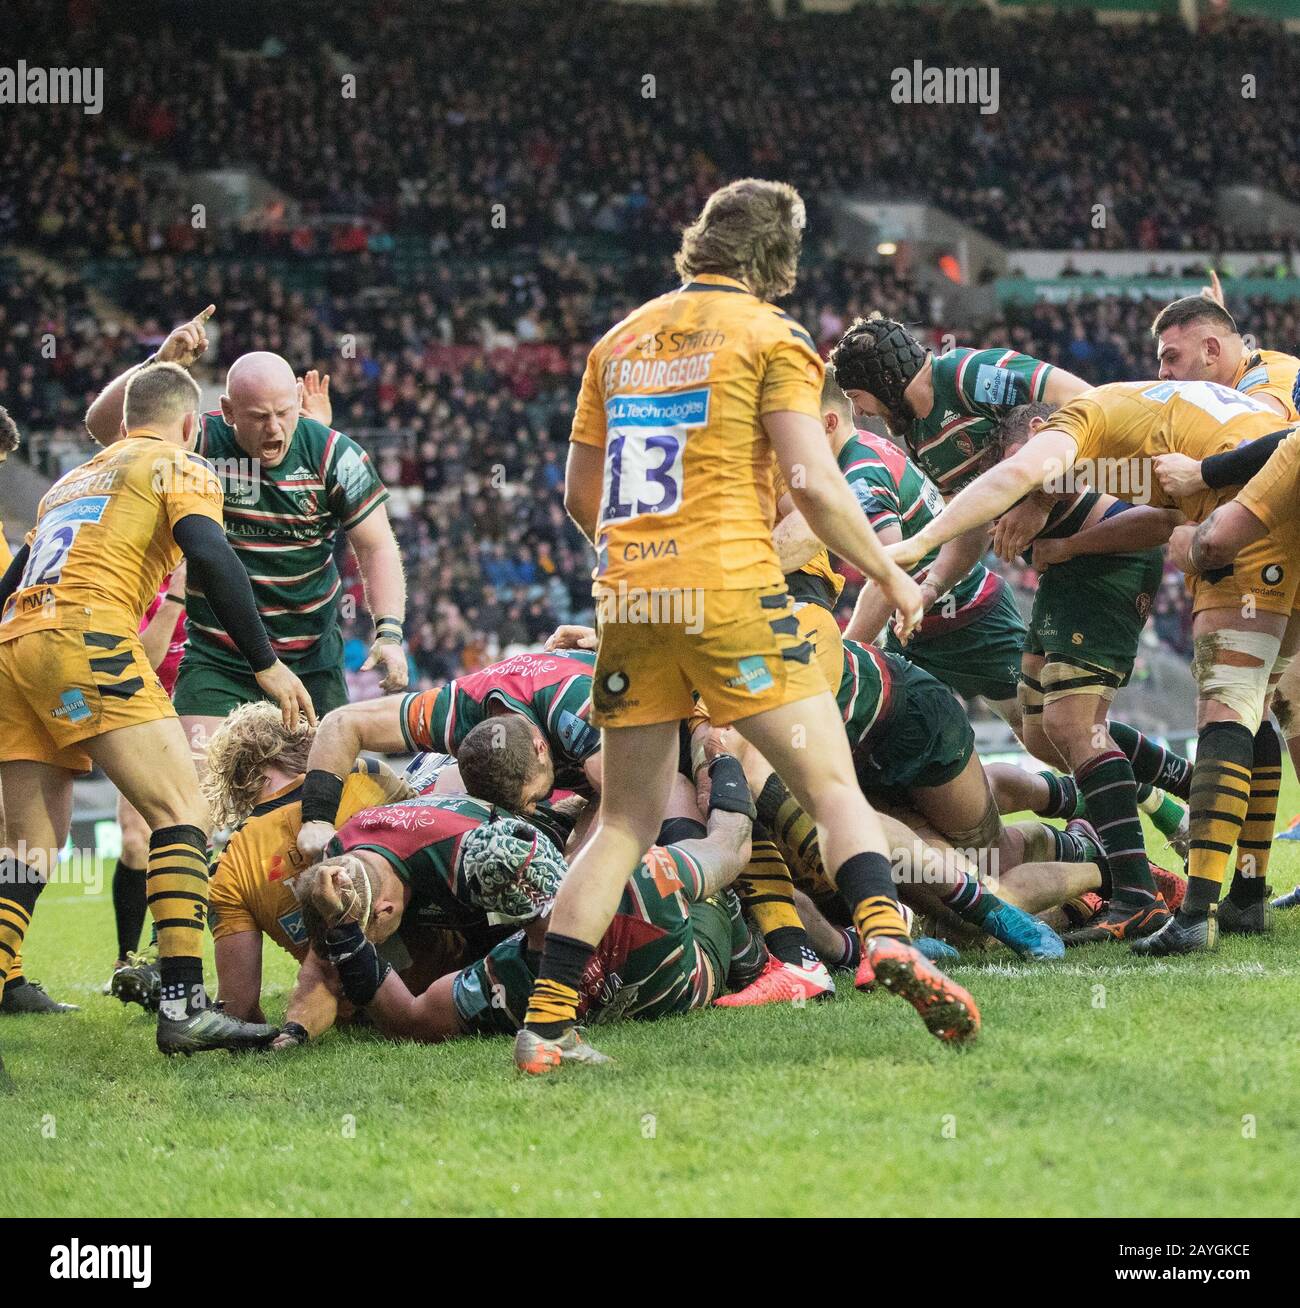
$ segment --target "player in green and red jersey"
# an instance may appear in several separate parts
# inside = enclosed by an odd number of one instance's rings
[[[356,554],[377,634],[366,666],[379,666],[387,691],[405,686],[408,668],[401,644],[406,592],[398,549],[384,507],[388,495],[363,448],[329,425],[328,381],[305,390],[284,358],[256,351],[234,360],[219,409],[203,414],[195,448],[214,467],[224,493],[226,534],[250,577],[261,616],[276,654],[304,681],[319,715],[347,701],[339,613],[342,583],[333,557],[338,533],[344,531]],[[187,590],[188,642],[173,699],[200,760],[212,731],[235,706],[262,698],[201,592]],[[152,359],[192,366],[207,348],[205,324],[215,308],[211,306],[172,332]],[[139,368],[133,368],[106,387],[86,414],[87,429],[104,444],[118,436],[126,382]]]
[[[364,749],[384,753],[424,750],[444,751],[457,756],[462,782],[471,794],[515,812],[528,813],[557,786],[588,792],[599,788],[600,733],[588,723],[594,654],[586,650],[569,649],[524,653],[451,681],[440,689],[349,704],[331,712],[321,721],[309,757],[304,802],[304,824],[297,843],[307,858],[319,856],[334,831],[328,820],[337,809],[337,790]],[[461,750],[473,728],[493,717],[500,717],[500,731],[483,738],[484,749]]]
[[[893,436],[902,441],[923,471],[933,480],[945,498],[953,496],[983,470],[997,422],[1016,405],[1039,401],[1060,405],[1089,388],[1083,380],[1048,363],[1012,350],[956,348],[938,357],[924,348],[902,323],[879,317],[855,321],[830,354],[840,384],[859,416],[880,418]]]
[[[586,1021],[608,1022],[623,1017],[656,1018],[708,1005],[725,990],[729,973],[742,984],[763,956],[727,886],[744,868],[748,858],[752,808],[740,812],[737,797],[750,804],[743,776],[735,759],[719,758],[710,765],[709,824],[672,822],[660,834],[665,843],[651,847],[633,872],[611,922],[582,975],[577,1016]],[[418,996],[381,959],[376,948],[387,930],[382,922],[365,929],[348,885],[318,877],[308,889],[309,903],[328,926],[322,945],[338,968],[345,995],[387,1035],[433,1043],[467,1034],[515,1033],[521,1028],[537,972],[546,921],[540,920],[497,945],[480,961],[443,977]],[[591,1061],[609,1061],[597,1053]]]
[[[887,625],[889,614],[880,609],[878,587],[864,586],[844,635],[868,643],[885,628],[885,648],[906,657],[965,696],[982,695],[1006,720],[1015,722],[1019,658],[1026,631],[1013,595],[1003,579],[979,561],[942,591],[931,574],[940,553],[936,550],[909,572],[922,587],[928,613],[904,649]],[[879,539],[885,544],[912,536],[941,511],[944,501],[935,483],[891,440],[854,429],[852,405],[829,368],[823,392],[823,419],[840,468]]]

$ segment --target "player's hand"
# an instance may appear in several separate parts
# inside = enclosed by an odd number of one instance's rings
[[[210,304],[195,317],[173,329],[156,353],[157,361],[176,363],[185,368],[189,368],[201,357],[208,347],[208,339],[204,325],[215,311],[216,305]]]
[[[1010,509],[997,520],[993,530],[992,547],[996,556],[1005,562],[1011,562],[1021,555],[1031,542],[1045,526],[1051,509],[1051,502],[1044,496],[1031,494]]]
[[[1034,543],[1032,554],[1032,565],[1040,571],[1051,565],[1067,562],[1074,556],[1070,551],[1068,538],[1039,540]]]
[[[361,667],[362,672],[373,668],[380,672],[380,688],[390,693],[405,689],[409,679],[409,666],[405,650],[399,642],[388,640],[377,640],[372,645],[366,660]]]
[[[308,417],[329,426],[332,420],[332,404],[329,392],[329,374],[320,375],[316,369],[307,371],[299,381],[299,391],[301,412]]]
[[[281,661],[277,660],[272,666],[255,675],[258,686],[268,698],[277,703],[280,708],[286,729],[292,732],[297,730],[300,720],[304,717],[314,727],[316,723],[316,714],[309,694],[300,679]]]
[[[916,536],[888,544],[884,548],[891,561],[901,569],[906,570],[915,566],[933,547],[923,542],[923,533]]]
[[[1154,457],[1154,469],[1161,488],[1168,497],[1175,499],[1184,498],[1208,489],[1201,475],[1201,465],[1199,461],[1180,453],[1168,453]]]
[[[561,624],[546,640],[544,650],[551,651],[565,649],[573,649],[596,650],[598,645],[598,636],[595,628],[574,624]]]
[[[1169,539],[1167,560],[1184,573],[1192,573],[1198,570],[1192,564],[1190,554],[1193,539],[1196,529],[1196,524],[1185,524],[1175,528]]]
[[[1226,308],[1222,287],[1217,272],[1211,268],[1210,274],[1211,284],[1201,288],[1201,295],[1222,307]]]
[[[319,820],[303,823],[293,843],[304,860],[304,866],[309,866],[320,861],[324,855],[326,849],[336,833],[334,826],[328,822]]]
[[[894,631],[901,644],[906,644],[920,623],[924,613],[924,602],[920,586],[900,568],[892,569],[880,585],[882,590],[896,614],[893,625]]]

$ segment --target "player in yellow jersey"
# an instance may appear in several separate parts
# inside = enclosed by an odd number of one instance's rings
[[[1242,391],[1273,409],[1289,424],[1300,420],[1295,395],[1300,374],[1300,357],[1257,347],[1243,338],[1226,307],[1217,274],[1211,273],[1212,284],[1198,296],[1186,297],[1169,304],[1154,321],[1151,331],[1157,342],[1161,378],[1215,381]],[[1156,470],[1167,493],[1184,496],[1209,487],[1218,488],[1243,484],[1262,467],[1270,451],[1258,450],[1256,459],[1237,470],[1230,461],[1214,460],[1207,470],[1200,462],[1181,455],[1168,455],[1158,461]],[[1300,776],[1300,662],[1285,655],[1279,660],[1277,692],[1272,704],[1295,770]]]
[[[1218,937],[1217,906],[1228,858],[1240,838],[1249,855],[1244,874],[1262,891],[1277,793],[1276,740],[1263,717],[1297,590],[1300,531],[1289,519],[1241,552],[1234,572],[1191,572],[1188,579],[1193,601],[1194,674],[1198,685],[1198,746],[1191,784],[1189,886],[1181,908],[1162,929],[1131,944],[1136,953],[1158,955],[1212,948]],[[889,551],[904,564],[973,527],[990,521],[1033,489],[1063,490],[1084,476],[1092,487],[1146,505],[1152,516],[1171,509],[1198,523],[1232,493],[1207,490],[1175,501],[1162,490],[1152,465],[1157,456],[1178,452],[1201,460],[1275,431],[1278,414],[1255,399],[1214,383],[1163,381],[1113,384],[1096,388],[1035,423],[1032,438],[961,492],[927,528]]]
[[[12,958],[7,960],[7,977],[0,1000],[0,1014],[11,1015],[32,1013],[51,1014],[78,1010],[77,1006],[58,1002],[51,998],[39,983],[28,980],[23,972],[21,951]],[[0,464],[4,463],[20,444],[18,428],[6,410],[0,406]],[[8,569],[13,557],[4,533],[3,523],[0,523],[0,577]],[[3,803],[0,799],[0,851],[8,849],[3,817]]]
[[[268,696],[276,700],[290,724],[311,707],[302,684],[273,656],[246,577],[224,538],[220,487],[209,465],[189,452],[197,425],[198,387],[182,368],[162,363],[134,375],[126,396],[126,437],[58,480],[40,502],[36,524],[0,584],[0,777],[8,837],[13,850],[0,885],[0,988],[10,959],[17,955],[41,890],[68,835],[74,778],[96,763],[148,823],[151,832],[147,874],[150,907],[158,927],[162,985],[157,1041],[164,1053],[261,1046],[275,1034],[272,1027],[246,1024],[207,1008],[200,953],[207,902],[207,814],[181,725],[137,635],[144,609],[184,554],[193,578],[217,608]]]
[[[573,424],[565,487],[566,509],[597,550],[595,592],[600,641],[593,676],[591,721],[602,728],[603,788],[598,828],[571,866],[557,899],[537,981],[514,1053],[518,1068],[544,1074],[566,1061],[605,1062],[575,1030],[579,983],[634,868],[655,839],[677,768],[679,722],[690,714],[697,692],[718,720],[730,722],[769,759],[817,822],[827,865],[865,943],[858,984],[879,982],[909,999],[940,1038],[958,1040],[975,1035],[979,1020],[974,1001],[908,945],[880,823],[858,788],[839,710],[794,611],[771,538],[774,517],[773,452],[801,512],[825,544],[882,585],[908,634],[920,617],[920,590],[887,561],[838,472],[819,420],[823,365],[807,332],[766,300],[789,292],[794,284],[805,213],[797,192],[785,184],[746,179],[716,191],[684,235],[676,263],[684,285],[643,305],[606,334],[589,354]],[[742,777],[732,801],[754,814]]]
[[[301,962],[310,948],[294,881],[310,862],[297,848],[296,839],[302,824],[302,788],[315,732],[305,720],[290,731],[274,706],[262,701],[239,706],[222,724],[211,739],[202,786],[215,823],[237,828],[217,862],[209,892],[219,996],[226,1011],[239,1018],[261,1021],[260,995],[264,937]],[[413,795],[411,787],[385,764],[373,759],[360,759],[345,779],[336,815],[337,827],[359,811]],[[327,992],[294,993],[280,1039],[299,1044],[329,1028],[335,1018],[336,999]]]

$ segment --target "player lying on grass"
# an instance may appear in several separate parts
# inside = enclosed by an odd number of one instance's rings
[[[588,793],[600,786],[599,733],[588,724],[594,655],[583,648],[522,654],[454,680],[438,690],[389,697],[347,705],[324,716],[310,752],[304,800],[304,828],[299,837],[299,849],[312,861],[320,857],[333,832],[331,818],[342,781],[362,750],[389,753],[424,750],[446,751],[456,757],[465,791],[517,813],[528,814],[558,786]],[[468,736],[480,723],[510,714],[528,724],[533,748],[520,754],[502,749],[509,726],[476,738],[477,748],[463,749]]]
[[[146,606],[184,555],[192,582],[203,589],[265,694],[278,703],[289,726],[313,712],[304,686],[273,654],[247,579],[222,531],[221,490],[207,464],[190,453],[197,422],[198,385],[181,368],[162,363],[135,373],[125,393],[125,437],[61,478],[41,500],[35,526],[0,583],[0,774],[8,838],[30,860],[8,859],[0,892],[0,989],[7,961],[18,952],[41,890],[69,833],[74,777],[97,763],[149,824],[148,901],[158,927],[162,984],[157,1041],[163,1053],[262,1046],[275,1032],[269,1026],[245,1024],[207,1007],[201,956],[208,887],[208,817],[181,723],[140,644],[139,625]]]
[[[295,844],[301,824],[301,799],[307,759],[315,728],[303,721],[290,731],[270,704],[255,703],[238,706],[211,738],[203,789],[215,825],[235,828],[216,865],[210,888],[210,913],[220,1000],[231,1015],[262,1022],[260,995],[264,941],[268,939],[301,962],[308,948],[296,891],[296,877],[308,865]],[[383,762],[360,759],[345,780],[334,821],[340,826],[359,811],[413,796],[412,789]]]
[[[1060,957],[1064,950],[1049,921],[1034,919],[1066,904],[1072,910],[1084,896],[1104,897],[1111,891],[1105,857],[1088,824],[1076,819],[1062,834],[1040,824],[1024,824],[1024,863],[991,868],[979,850],[956,849],[913,811],[903,808],[881,813],[903,902],[933,920],[962,925],[965,939],[977,933],[1005,943],[1022,957]],[[758,816],[773,831],[776,844],[794,874],[799,907],[818,953],[833,966],[854,967],[857,953],[853,940],[839,928],[844,922],[843,909],[823,875],[814,826],[760,754],[740,748],[748,782],[757,793]],[[1181,879],[1152,865],[1165,891],[1177,900],[1181,895]],[[1059,858],[1061,836],[1079,858]]]
[[[708,785],[707,826],[688,818],[671,819],[660,831],[661,842],[648,850],[625,887],[613,920],[582,974],[578,1014],[585,1023],[606,1023],[619,1018],[656,1018],[707,1006],[724,992],[729,978],[744,985],[762,961],[763,948],[745,922],[736,897],[726,889],[748,862],[752,803],[737,760],[720,755],[701,778]],[[384,963],[376,947],[392,928],[365,911],[365,893],[356,892],[356,870],[330,860],[311,870],[305,905],[315,944],[337,968],[345,995],[387,1036],[435,1043],[469,1034],[515,1034],[522,1025],[540,961],[546,922],[541,918],[497,945],[481,959],[415,993]]]
[[[1132,942],[1135,952],[1156,956],[1213,948],[1218,938],[1217,905],[1229,856],[1240,838],[1256,856],[1242,893],[1262,905],[1277,797],[1280,752],[1275,731],[1262,725],[1265,705],[1296,594],[1297,526],[1290,516],[1242,552],[1232,573],[1194,571],[1188,575],[1193,599],[1194,674],[1198,685],[1198,747],[1191,782],[1189,886],[1179,913],[1154,934]],[[1245,395],[1205,382],[1116,383],[1098,388],[1058,410],[1047,426],[960,494],[926,530],[892,549],[903,562],[1000,515],[1024,495],[1039,489],[1069,490],[1076,479],[1091,478],[1095,489],[1120,491],[1157,509],[1177,508],[1192,522],[1202,521],[1229,494],[1211,491],[1175,500],[1162,490],[1152,468],[1153,456],[1174,451],[1203,459],[1275,431],[1278,415]]]
[[[433,955],[453,965],[481,956],[506,933],[504,927],[534,917],[554,894],[564,870],[563,854],[550,837],[528,822],[469,795],[418,795],[357,813],[344,823],[327,847],[326,860],[352,869],[352,882],[368,896],[370,919],[387,939],[398,935],[403,956],[426,962]],[[289,1008],[289,1022],[299,1022],[299,1029],[287,1026],[276,1047],[318,1035],[334,1021],[332,978],[319,957],[309,953],[302,963]],[[448,960],[446,939],[429,933],[457,933],[461,956]],[[301,902],[307,872],[297,888]]]
[[[983,765],[974,748],[974,734],[964,709],[948,687],[905,659],[851,641],[835,642],[842,658],[836,693],[863,793],[875,804],[914,807],[959,847],[978,851],[980,859],[1005,868],[1026,862],[1026,848],[1049,842],[1054,858],[1091,859],[1091,847],[1073,831],[1062,832],[1044,824],[1003,825],[999,813],[1029,811],[1055,816],[1073,816],[1076,796],[1070,780],[1002,764]],[[748,993],[729,997],[728,1003],[746,1005],[815,997],[833,992],[833,982],[817,959],[794,909],[793,886],[777,852],[761,853],[771,836],[760,818],[754,864],[736,883],[742,900],[762,928],[773,960]],[[1022,951],[1054,956],[1060,941],[1044,941],[1044,929],[1030,918],[1010,914],[995,927],[1007,933],[1007,942]],[[551,641],[580,646],[594,638],[592,630],[571,625],[556,632]],[[696,734],[709,726],[708,714],[698,705],[692,728]],[[790,907],[788,916],[781,916],[774,907],[783,897]]]

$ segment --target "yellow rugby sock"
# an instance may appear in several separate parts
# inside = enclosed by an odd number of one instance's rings
[[[1272,847],[1282,772],[1281,763],[1281,744],[1272,723],[1266,720],[1255,735],[1248,805],[1237,847],[1238,853],[1233,881],[1229,894],[1234,903],[1243,906],[1262,901],[1267,891],[1266,881]]]
[[[1253,743],[1251,731],[1241,723],[1215,722],[1202,729],[1199,736],[1197,755],[1191,780],[1189,811],[1190,838],[1188,862],[1188,889],[1180,914],[1185,917],[1204,916],[1211,905],[1217,902],[1227,868],[1247,813],[1251,782]]]
[[[9,857],[0,862],[0,999],[8,982],[22,980],[22,947],[43,882],[26,865],[15,858]]]
[[[175,825],[151,833],[146,878],[148,905],[157,929],[163,1016],[175,1019],[194,1014],[205,1006],[201,960],[208,899],[208,859],[206,834],[193,825]]]
[[[794,887],[790,872],[780,852],[771,840],[759,837],[757,827],[750,862],[737,880],[735,887],[742,903],[762,935],[770,953],[781,961],[805,967],[815,956],[809,944],[804,926],[795,906]]]
[[[794,885],[814,898],[835,890],[822,863],[816,825],[777,775],[773,774],[765,784],[756,802],[758,817],[764,831],[769,834],[791,874]]]

